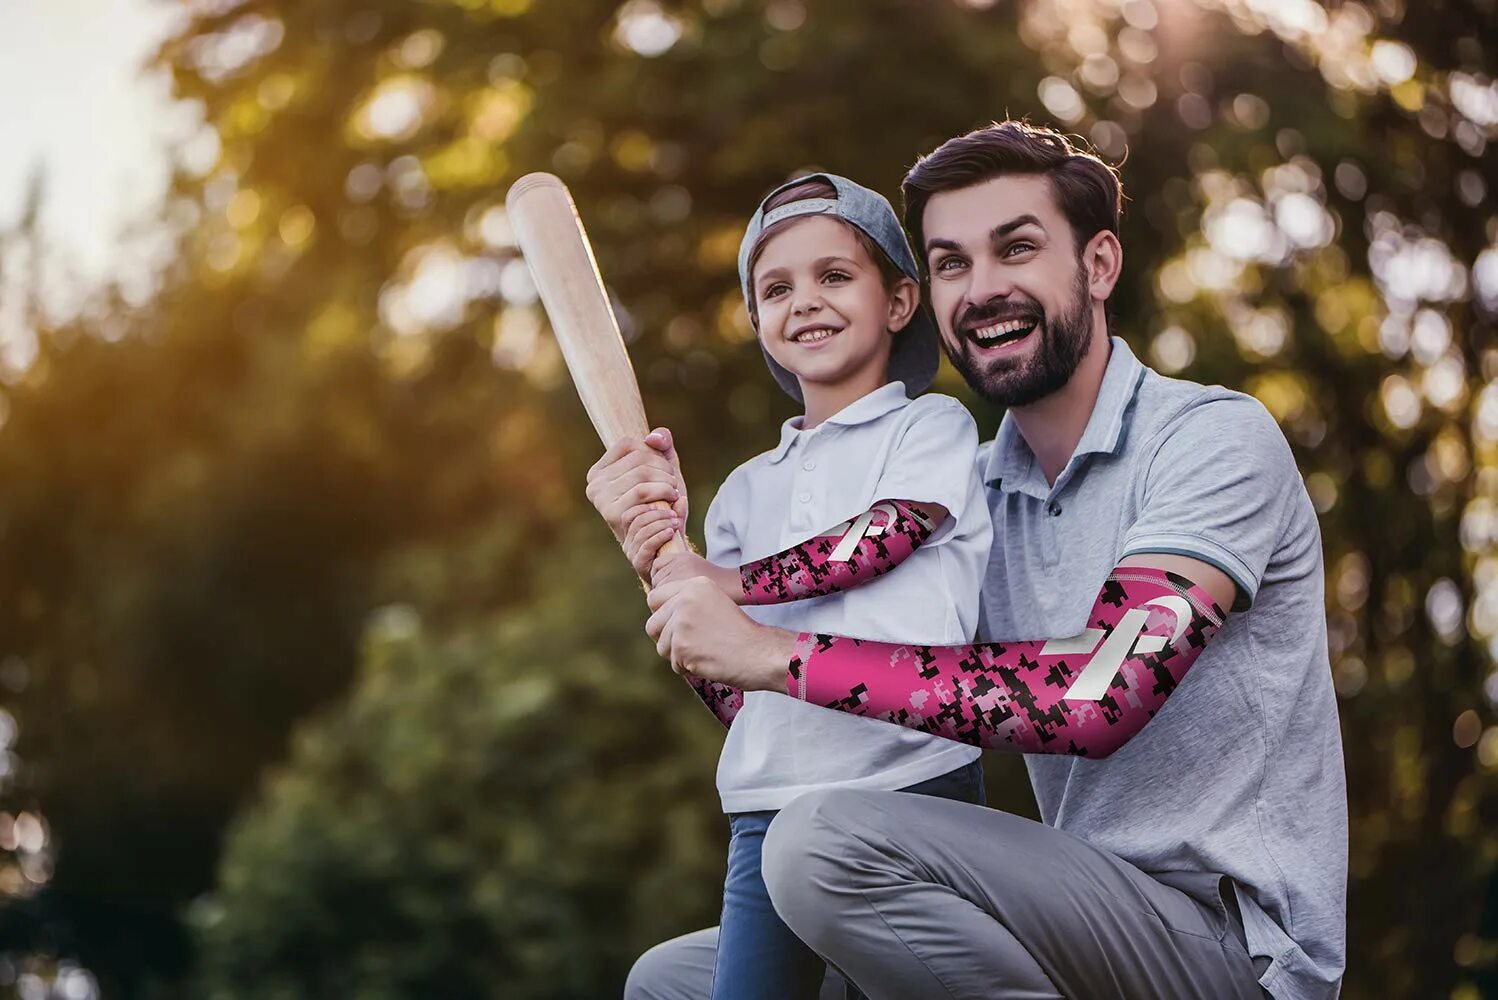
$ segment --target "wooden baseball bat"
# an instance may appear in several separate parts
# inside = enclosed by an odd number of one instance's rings
[[[622,437],[642,438],[650,431],[636,378],[588,238],[567,187],[558,177],[547,173],[530,173],[513,182],[506,197],[507,212],[521,250],[529,266],[576,389],[602,441],[608,447]],[[676,534],[662,547],[661,552],[687,551],[682,538]]]

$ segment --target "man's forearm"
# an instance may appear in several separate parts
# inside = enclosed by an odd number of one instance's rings
[[[789,664],[785,688],[790,695],[832,709],[880,719],[979,746],[1028,753],[1058,753],[1097,758],[1107,756],[1141,730],[1183,678],[1201,650],[1220,627],[1224,616],[1206,593],[1185,580],[1161,570],[1131,567],[1116,569],[1100,593],[1084,633],[1067,639],[936,647],[893,644],[802,633]]]
[[[689,674],[683,676],[702,701],[727,729],[744,706],[744,692],[752,690],[784,692],[786,664],[793,657],[798,641],[798,634],[774,627],[747,623],[751,629],[743,641],[732,645],[728,652],[729,659],[741,668],[735,677],[742,687]]]

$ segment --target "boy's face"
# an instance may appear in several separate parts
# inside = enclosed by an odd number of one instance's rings
[[[930,301],[947,355],[974,390],[999,406],[1024,406],[1050,394],[1065,385],[1091,345],[1094,303],[1070,224],[1056,202],[1049,180],[1036,175],[1011,175],[931,196],[923,212],[926,258],[930,276]]]
[[[754,271],[752,288],[759,318],[758,336],[776,362],[806,383],[839,384],[868,375],[877,367],[881,380],[888,363],[891,340],[889,331],[908,322],[909,314],[885,289],[877,266],[846,223],[824,216],[805,216],[775,234],[766,243]]]

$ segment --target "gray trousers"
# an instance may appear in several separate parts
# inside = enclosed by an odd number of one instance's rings
[[[763,867],[774,908],[798,936],[875,1000],[1001,1000],[1115,1000],[1256,1000],[1263,997],[1235,909],[1218,892],[1219,877],[1208,873],[1148,873],[1063,831],[1006,813],[970,804],[894,793],[838,789],[804,795],[779,813],[765,837]],[[647,951],[636,963],[626,984],[625,1000],[703,1000],[710,994],[716,928],[679,937]],[[842,983],[831,970],[821,999],[842,998]]]

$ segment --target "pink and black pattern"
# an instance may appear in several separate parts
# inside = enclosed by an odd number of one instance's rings
[[[882,500],[860,516],[784,551],[741,566],[740,577],[746,605],[777,604],[821,596],[862,585],[892,570],[930,537],[936,526],[932,519],[907,500]]]
[[[1204,646],[1222,625],[1223,614],[1206,593],[1175,574],[1151,568],[1119,567],[1110,575],[1089,617],[1094,626],[1074,638],[940,647],[903,645],[801,633],[787,676],[787,693],[828,708],[879,719],[986,748],[1100,758],[1108,756],[1140,731],[1177,687]]]
[[[740,689],[724,684],[699,677],[688,675],[686,679],[696,692],[701,700],[726,729],[730,727],[734,719],[744,704],[744,694]]]

